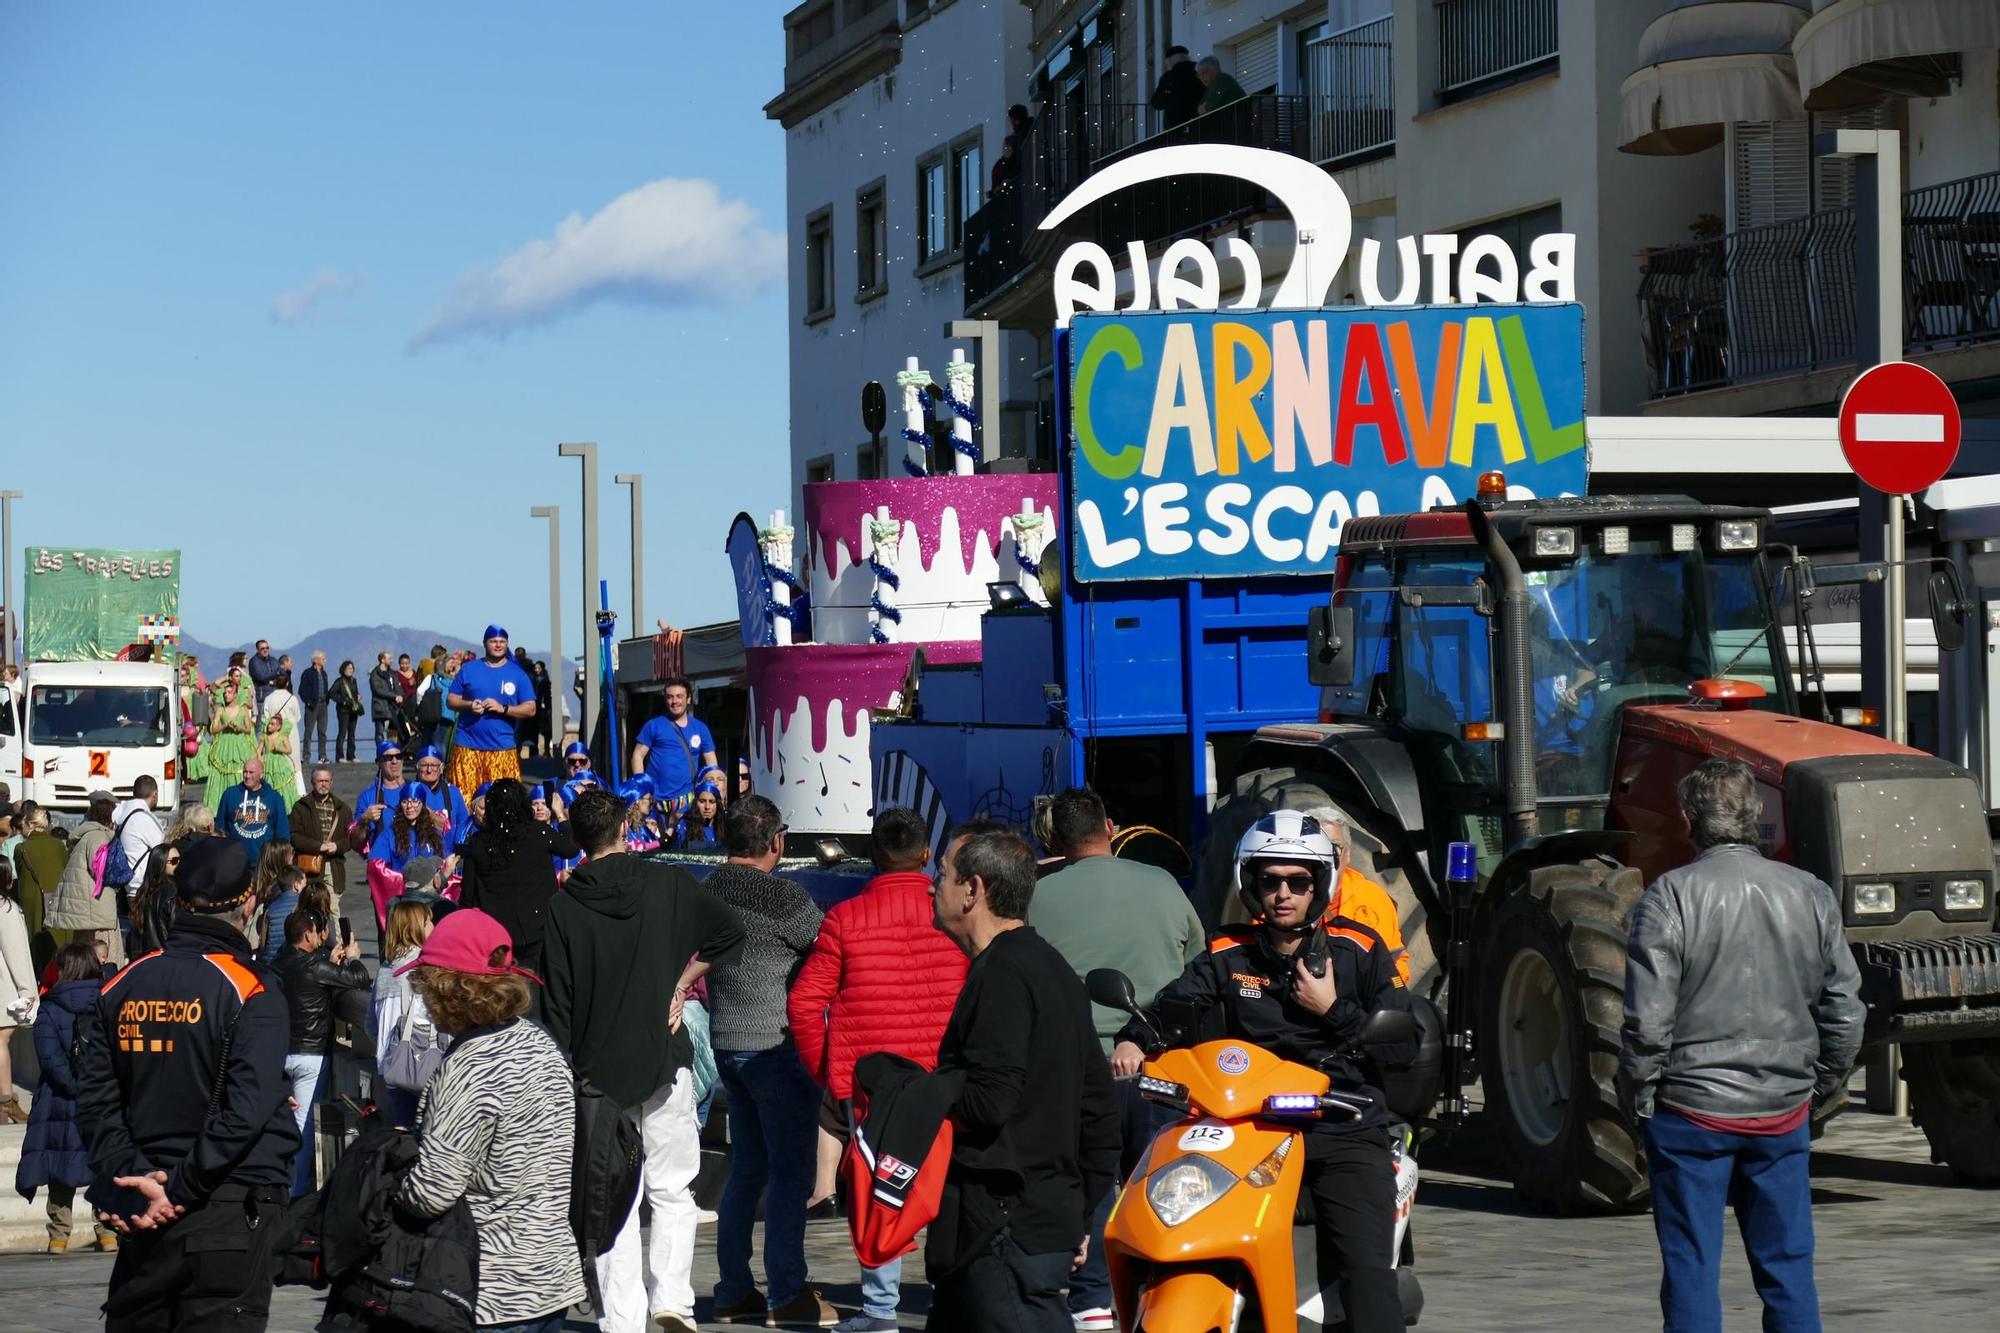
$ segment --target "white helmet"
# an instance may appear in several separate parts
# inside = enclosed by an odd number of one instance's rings
[[[1330,904],[1333,879],[1339,868],[1337,847],[1314,816],[1298,810],[1278,808],[1261,817],[1240,839],[1235,852],[1239,896],[1253,917],[1261,915],[1263,907],[1255,885],[1261,862],[1309,865],[1314,877],[1314,901],[1307,917],[1308,926],[1319,921]]]

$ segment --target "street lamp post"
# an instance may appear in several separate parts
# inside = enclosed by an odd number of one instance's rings
[[[15,599],[12,572],[12,554],[13,546],[11,522],[12,501],[25,497],[21,490],[0,490],[0,665],[14,661],[14,638],[12,626],[19,623],[19,607]]]
[[[553,715],[549,720],[552,748],[561,747],[564,732],[561,722],[563,704],[569,689],[561,645],[560,542],[560,506],[532,506],[531,517],[549,519],[549,669],[551,685],[551,710]]]
[[[596,630],[593,598],[599,578],[599,541],[597,503],[598,491],[598,446],[595,442],[559,443],[559,456],[582,459],[582,505],[583,589],[581,605],[586,619],[583,635],[584,651],[585,696],[580,725],[584,742],[588,745],[595,731],[601,704],[601,686],[597,655],[588,650]]]
[[[632,627],[630,633],[635,636],[645,634],[647,623],[642,616],[643,598],[643,540],[642,473],[615,474],[615,482],[630,487],[630,535]]]

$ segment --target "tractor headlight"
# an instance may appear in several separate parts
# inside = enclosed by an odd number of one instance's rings
[[[1949,880],[1944,886],[1943,906],[1945,911],[1971,911],[1983,908],[1986,900],[1986,885],[1983,880],[1975,879]]]
[[[1600,532],[1600,548],[1604,555],[1624,555],[1630,552],[1630,530],[1628,526],[1617,525],[1604,527]]]
[[[1716,535],[1718,549],[1725,552],[1755,550],[1758,544],[1758,522],[1753,519],[1722,520],[1717,526]]]
[[[1697,542],[1697,526],[1691,523],[1679,523],[1671,525],[1670,532],[1671,549],[1676,552],[1685,552],[1694,550]]]
[[[1895,910],[1896,901],[1895,886],[1891,883],[1859,883],[1853,887],[1853,912],[1857,915],[1887,915]]]
[[[1147,1183],[1147,1198],[1155,1213],[1168,1227],[1177,1226],[1220,1198],[1238,1179],[1213,1159],[1199,1154],[1192,1154],[1174,1160],[1153,1173]]]
[[[1577,530],[1572,527],[1538,527],[1534,533],[1534,555],[1539,558],[1572,557],[1577,553]]]

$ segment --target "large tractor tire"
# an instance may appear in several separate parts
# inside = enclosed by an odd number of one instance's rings
[[[1349,862],[1358,873],[1382,886],[1394,902],[1411,968],[1411,990],[1430,997],[1437,977],[1437,960],[1427,927],[1427,912],[1399,863],[1407,853],[1400,847],[1392,849],[1381,833],[1352,816],[1372,813],[1346,810],[1318,782],[1290,767],[1273,767],[1243,774],[1210,814],[1209,832],[1197,866],[1195,902],[1206,923],[1226,925],[1240,924],[1248,919],[1235,885],[1234,850],[1242,835],[1260,818],[1274,809],[1296,809],[1325,820],[1335,818],[1348,827]]]
[[[1933,1160],[1946,1163],[1961,1182],[1981,1187],[2000,1187],[2000,1042],[1986,1040],[1908,1044],[1902,1048],[1903,1074],[1909,1085],[1912,1116],[1929,1140]]]
[[[1644,887],[1639,871],[1597,858],[1582,864],[1543,866],[1494,905],[1478,955],[1480,963],[1479,1045],[1486,1109],[1497,1120],[1513,1161],[1517,1193],[1530,1204],[1565,1213],[1632,1211],[1645,1205],[1650,1191],[1637,1130],[1619,1108],[1615,1088],[1629,919]]]

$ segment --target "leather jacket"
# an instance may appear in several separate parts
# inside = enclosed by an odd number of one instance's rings
[[[308,953],[286,944],[273,963],[286,996],[290,1017],[289,1054],[324,1054],[330,1045],[335,993],[341,990],[368,991],[373,985],[365,964],[358,959],[334,963],[330,944]]]
[[[1762,1117],[1790,1112],[1809,1099],[1820,1106],[1845,1083],[1861,1043],[1864,1019],[1858,971],[1832,890],[1803,870],[1766,859],[1748,845],[1728,844],[1709,848],[1689,864],[1666,873],[1649,886],[1634,911],[1629,939],[1618,1084],[1621,1101],[1629,1113],[1648,1118],[1659,1103],[1716,1117]]]

